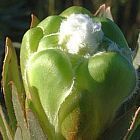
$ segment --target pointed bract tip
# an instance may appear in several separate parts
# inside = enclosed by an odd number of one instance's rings
[[[39,19],[33,14],[31,14],[31,21],[30,28],[36,27],[39,22]]]

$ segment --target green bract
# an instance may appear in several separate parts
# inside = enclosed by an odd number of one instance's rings
[[[122,33],[116,24],[109,19],[102,17],[95,17],[87,10],[81,7],[74,6],[68,9],[58,16],[49,16],[37,25],[26,32],[23,38],[21,49],[21,70],[27,97],[31,102],[30,106],[35,114],[37,115],[44,132],[48,135],[48,139],[53,140],[90,140],[97,139],[111,123],[117,110],[123,102],[134,91],[136,84],[136,75],[135,70],[132,64],[131,56],[131,52]]]

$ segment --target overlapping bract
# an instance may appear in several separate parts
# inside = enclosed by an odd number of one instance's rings
[[[104,17],[95,17],[87,10],[81,7],[71,7],[58,16],[52,16],[48,17],[34,27],[27,31],[23,38],[21,49],[21,68],[24,85],[26,93],[27,99],[31,101],[32,106],[30,106],[37,115],[43,129],[47,133],[49,140],[78,139],[91,140],[99,137],[110,124],[114,117],[117,110],[122,103],[133,91],[136,85],[136,75],[135,70],[132,64],[131,54],[126,41],[122,33],[114,22]],[[66,46],[59,44],[60,24],[72,14],[86,14],[95,21],[101,23],[101,27],[105,37],[95,52],[87,57],[82,53],[72,54],[67,51]],[[119,47],[117,50],[110,48],[109,47],[111,41]]]

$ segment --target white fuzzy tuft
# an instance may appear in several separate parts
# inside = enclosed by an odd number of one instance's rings
[[[65,20],[61,23],[59,37],[59,44],[60,46],[66,44],[66,47],[69,53],[76,54],[80,51],[81,48],[83,48],[87,47],[87,51],[89,49],[89,51],[93,51],[97,48],[102,40],[103,36],[103,33],[101,29],[101,24],[100,22],[96,22],[91,18],[88,15],[84,14],[72,14]],[[90,49],[88,48],[91,48],[91,50]]]

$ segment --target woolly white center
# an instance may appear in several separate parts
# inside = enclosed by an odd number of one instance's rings
[[[69,53],[77,54],[80,50],[80,49],[85,48],[89,49],[89,51],[94,51],[99,45],[102,40],[103,36],[103,33],[101,29],[101,23],[99,22],[94,21],[92,18],[85,14],[71,14],[66,20],[62,21],[61,25],[60,26],[59,41],[59,45],[66,45],[66,47]]]

